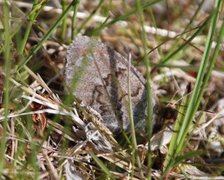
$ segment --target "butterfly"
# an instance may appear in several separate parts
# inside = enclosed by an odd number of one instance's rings
[[[146,95],[145,80],[142,74],[136,70],[135,66],[129,65],[128,61],[120,54],[107,45],[92,38],[85,36],[78,36],[73,41],[67,51],[64,75],[67,86],[72,87],[75,82],[75,87],[72,91],[76,98],[80,99],[84,104],[91,107],[95,110],[102,116],[103,122],[112,132],[116,132],[128,129],[130,124],[129,121],[129,113],[128,106],[129,108],[128,93],[128,78],[130,79],[131,93],[130,92],[133,112],[133,116],[135,123],[141,122],[145,119],[147,103],[146,102]],[[155,106],[155,97],[151,105]],[[129,70],[129,76],[127,75]]]

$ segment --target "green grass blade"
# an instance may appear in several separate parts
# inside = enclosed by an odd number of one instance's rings
[[[11,58],[10,53],[11,55],[11,49],[10,45],[11,41],[10,36],[10,22],[9,5],[7,1],[4,1],[3,7],[3,11],[4,17],[3,16],[4,35],[4,57],[5,61],[4,68],[5,72],[4,87],[4,116],[5,118],[3,122],[3,129],[0,146],[0,177],[2,177],[3,170],[5,158],[6,142],[6,133],[8,122],[7,124],[8,119],[10,99],[10,82],[9,77],[10,79],[11,63]]]
[[[168,154],[166,158],[164,169],[164,175],[168,172],[171,167],[178,163],[174,161],[178,159],[175,158],[180,157],[180,156],[186,144],[186,142],[185,144],[187,134],[192,123],[192,118],[193,120],[194,115],[198,108],[200,103],[206,86],[212,70],[214,66],[215,60],[218,54],[220,43],[222,39],[223,35],[224,28],[223,25],[220,31],[218,40],[217,45],[214,51],[212,60],[210,62],[209,59],[211,52],[211,46],[214,39],[215,34],[217,27],[217,23],[219,15],[221,11],[222,5],[222,1],[217,1],[216,4],[215,8],[211,21],[211,23],[204,53],[202,59],[202,63],[201,63],[196,82],[191,99],[190,98],[189,103],[186,101],[185,105],[188,105],[186,112],[181,109],[180,108],[180,113],[178,114],[178,118],[175,125],[175,131],[170,144]],[[182,118],[181,114],[185,114]]]
[[[23,38],[23,40],[19,49],[19,54],[22,54],[25,48],[30,32],[33,25],[35,21],[35,20],[40,12],[43,6],[43,4],[44,0],[43,2],[39,4],[38,1],[39,0],[34,0],[31,12],[30,13],[28,19],[29,21],[26,28],[25,34]]]
[[[206,71],[205,78],[201,81],[203,81],[199,94],[199,99],[201,99],[203,95],[205,89],[208,83],[208,81],[211,75],[212,71],[214,68],[215,63],[218,56],[218,55],[220,48],[223,38],[224,34],[224,21],[223,21],[220,32],[219,31],[219,35],[218,37],[216,46],[212,55],[210,58],[210,64],[209,62],[207,73]],[[200,102],[198,101],[195,102],[197,103],[196,106],[198,107]]]
[[[112,179],[115,179],[110,171],[105,165],[94,153],[90,153],[95,162],[96,162],[105,174]]]
[[[26,61],[24,61],[19,65],[18,70],[19,71],[32,57],[41,47],[44,42],[51,36],[54,31],[61,23],[68,13],[70,11],[71,7],[72,7],[78,4],[78,1],[77,0],[73,0],[71,3],[65,10],[61,15],[56,21],[46,34],[45,34],[38,44],[33,48],[31,52],[25,60]]]
[[[66,39],[66,28],[67,26],[66,19],[65,17],[62,21],[61,26],[61,32],[60,37],[62,40]],[[62,0],[61,2],[62,10],[63,12],[66,8],[66,0]]]
[[[166,174],[173,165],[176,157],[175,158],[175,153],[177,145],[177,141],[180,129],[181,128],[184,117],[184,115],[186,112],[186,108],[189,102],[190,97],[188,96],[190,95],[186,95],[181,102],[178,109],[178,113],[176,121],[174,128],[173,134],[171,140],[164,164],[164,169],[163,174]]]
[[[175,50],[169,53],[162,59],[160,64],[164,64],[166,63],[174,57],[177,53],[185,48],[195,37],[201,33],[205,26],[209,21],[210,19],[208,18],[203,24],[199,26],[195,33],[189,38],[180,46]]]
[[[72,39],[74,39],[77,34],[77,23],[76,25],[77,21],[77,14],[80,1],[81,0],[77,0],[77,4],[73,6],[73,13],[72,20],[72,24],[71,29],[72,27],[71,33],[72,31],[71,38]]]
[[[142,167],[138,153],[137,140],[136,141],[135,126],[133,116],[133,110],[132,105],[131,92],[130,75],[131,74],[129,74],[131,70],[130,69],[130,63],[131,65],[130,56],[129,58],[129,62],[128,79],[128,104],[129,112],[128,110],[129,116],[130,128],[131,132],[132,148],[132,152],[131,154],[133,155],[132,159],[133,159],[132,161],[133,165],[134,165],[136,161],[138,166],[138,167],[140,170],[140,174],[143,179],[144,177],[144,175],[142,171]],[[132,167],[134,168],[134,166]]]
[[[77,31],[78,34],[88,23],[94,16],[98,11],[101,7],[104,2],[104,0],[100,0],[99,4],[97,6],[89,16],[87,19],[86,17],[86,19],[81,25]]]
[[[204,90],[201,89],[203,82],[204,77],[207,72],[206,69],[208,66],[208,62],[211,50],[211,46],[213,41],[216,28],[216,26],[222,5],[222,0],[221,2],[220,0],[216,2],[216,6],[215,12],[213,15],[207,41],[204,53],[202,59],[202,63],[201,63],[196,82],[193,92],[191,100],[190,100],[188,108],[184,119],[183,124],[180,130],[179,138],[177,140],[178,145],[177,149],[177,153],[178,153],[182,150],[185,138],[188,132],[188,130],[192,121],[192,119],[198,107],[199,103],[201,100]],[[201,95],[199,94],[200,92],[201,94]]]
[[[123,15],[122,15],[107,22],[107,20],[98,27],[95,30],[94,28],[94,32],[92,34],[94,35],[98,33],[103,29],[110,26],[119,21],[123,21],[126,20],[132,15],[138,12],[138,8],[136,7],[135,7],[129,11]],[[147,2],[141,5],[141,8],[144,10],[149,7],[161,1],[162,0],[155,0],[151,2]]]
[[[148,168],[147,177],[149,179],[151,179],[151,175],[152,157],[151,146],[150,141],[152,136],[153,120],[153,113],[152,98],[151,79],[151,74],[150,76],[151,69],[149,61],[148,51],[147,44],[147,36],[144,27],[144,17],[143,12],[144,8],[145,7],[140,4],[140,1],[137,1],[137,7],[140,21],[141,27],[141,39],[143,43],[144,51],[144,62],[146,69],[146,82],[147,100],[147,117],[146,121],[147,131],[148,147],[147,164]]]

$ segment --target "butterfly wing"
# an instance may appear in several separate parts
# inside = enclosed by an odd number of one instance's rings
[[[121,55],[108,46],[94,39],[92,39],[86,36],[80,36],[74,39],[73,43],[68,50],[66,66],[65,67],[65,79],[67,84],[71,87],[71,83],[76,80],[77,84],[74,90],[74,95],[78,98],[83,101],[83,103],[90,106],[102,115],[102,117],[106,126],[114,132],[122,129],[126,130],[129,126],[128,109],[128,61]],[[135,121],[144,120],[146,104],[145,81],[142,75],[131,65],[130,72],[131,92],[133,112]]]

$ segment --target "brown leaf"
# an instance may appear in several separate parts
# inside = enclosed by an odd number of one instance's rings
[[[40,113],[36,114],[36,113],[32,115],[32,119],[34,123],[34,127],[38,134],[38,135],[43,136],[44,131],[47,125],[47,119],[45,113]],[[32,112],[33,111],[42,110],[46,108],[45,106],[34,102],[31,105]]]

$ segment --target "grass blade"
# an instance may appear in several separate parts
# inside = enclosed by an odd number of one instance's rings
[[[25,60],[25,61],[22,62],[18,67],[18,71],[24,66],[41,47],[44,42],[51,36],[54,31],[61,23],[68,13],[70,11],[71,7],[72,7],[78,4],[78,1],[77,0],[73,0],[71,3],[65,10],[53,25],[49,30],[43,37],[37,45],[33,48],[31,52]]]
[[[0,140],[1,141],[0,146],[0,177],[2,177],[3,170],[5,158],[6,134],[7,127],[8,123],[7,124],[8,119],[7,117],[9,113],[10,93],[10,80],[9,80],[11,68],[11,59],[10,53],[11,53],[10,49],[11,49],[10,45],[11,41],[10,36],[10,20],[9,9],[9,5],[7,1],[4,1],[3,7],[3,11],[4,17],[3,16],[4,32],[4,53],[5,65],[4,70],[5,70],[4,89],[4,116],[5,118],[3,122],[3,128],[2,137]]]
[[[212,60],[210,62],[209,60],[211,52],[211,47],[215,34],[215,32],[217,28],[217,23],[219,15],[221,12],[221,10],[223,2],[219,0],[220,1],[216,1],[215,9],[211,20],[211,23],[204,53],[202,58],[202,62],[199,70],[192,96],[188,104],[188,107],[185,114],[183,118],[178,119],[175,126],[175,130],[179,130],[176,132],[178,133],[173,135],[172,140],[169,147],[169,152],[167,156],[165,165],[164,169],[165,169],[164,173],[165,175],[169,168],[174,164],[171,162],[176,160],[171,158],[177,158],[182,152],[186,144],[185,141],[188,131],[192,123],[192,118],[193,120],[194,115],[198,108],[202,98],[206,86],[216,59],[219,49],[221,40],[223,36],[223,25],[220,31],[217,46],[215,49]],[[180,113],[183,113],[181,109]],[[178,117],[182,115],[180,114],[179,115]]]

